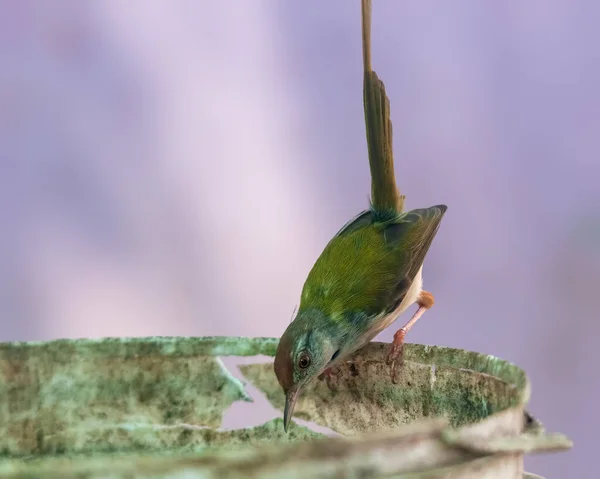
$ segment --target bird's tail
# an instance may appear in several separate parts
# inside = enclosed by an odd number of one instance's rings
[[[383,83],[371,68],[370,32],[371,28],[371,0],[362,0],[362,35],[364,78],[363,96],[369,161],[372,181],[371,192],[371,203],[374,213],[379,216],[395,215],[403,210],[404,196],[399,193],[395,177],[392,144],[392,125],[390,117],[390,103]]]

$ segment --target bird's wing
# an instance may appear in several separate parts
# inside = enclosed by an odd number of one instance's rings
[[[411,280],[415,277],[423,262],[433,240],[439,228],[441,220],[447,209],[447,205],[438,205],[427,208],[411,210],[401,217],[400,221],[386,226],[383,233],[387,246],[399,252],[399,260],[400,272]]]
[[[358,229],[371,224],[373,220],[372,210],[365,210],[353,218],[344,225],[333,238],[336,238],[343,235],[349,234]]]
[[[362,213],[342,228],[326,247],[309,274],[302,293],[300,309],[316,308],[333,317],[337,317],[344,312],[362,312],[368,317],[373,317],[385,312],[406,294],[421,265],[438,228],[446,206],[437,206],[430,208],[410,211],[384,223],[376,222],[368,211]]]
[[[444,204],[431,207],[409,211],[396,222],[385,226],[383,232],[386,246],[394,251],[398,267],[396,284],[390,289],[388,294],[384,293],[378,302],[381,308],[388,312],[394,311],[402,301],[423,263],[426,255],[439,228],[441,220],[447,208]]]

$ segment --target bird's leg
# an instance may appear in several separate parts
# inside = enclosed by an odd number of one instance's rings
[[[327,385],[329,389],[334,390],[335,386],[334,381],[336,376],[338,376],[341,372],[339,368],[334,366],[326,369],[318,376],[318,379],[321,380],[325,379]]]
[[[402,363],[402,355],[405,336],[418,320],[427,310],[433,306],[434,302],[434,298],[432,294],[426,291],[422,291],[417,301],[419,308],[407,323],[395,333],[387,360],[387,363],[392,365],[392,369],[391,373],[393,382],[396,383],[396,363],[398,362]]]

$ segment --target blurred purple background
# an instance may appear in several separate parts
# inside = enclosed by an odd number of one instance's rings
[[[280,335],[289,321],[307,273],[329,238],[352,216],[366,207],[370,189],[363,118],[359,2],[194,1],[190,0],[57,2],[7,0],[0,7],[0,340],[142,335]],[[374,0],[373,61],[391,96],[398,181],[410,208],[445,203],[450,207],[425,264],[425,284],[438,301],[409,335],[409,341],[473,349],[511,360],[528,370],[533,386],[531,409],[550,429],[567,433],[576,442],[573,452],[528,458],[527,468],[551,478],[590,477],[598,444],[598,399],[600,260],[600,29],[600,3],[583,1],[438,2]],[[390,341],[392,329],[380,336]]]

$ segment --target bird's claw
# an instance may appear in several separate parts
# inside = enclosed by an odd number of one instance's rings
[[[329,368],[324,371],[318,377],[319,380],[325,380],[327,385],[330,390],[336,390],[335,378],[341,373],[338,367],[332,367],[334,368]]]
[[[391,344],[390,351],[388,354],[386,362],[389,365],[394,363],[402,354],[402,345]]]
[[[401,357],[399,362],[397,358],[391,359],[388,356],[388,365],[391,365],[391,374],[390,372],[392,382],[393,384],[397,384],[397,365],[398,363],[402,363],[402,359]],[[391,352],[390,355],[391,357]]]
[[[393,383],[397,385],[397,366],[403,363],[403,349],[404,343],[405,331],[400,330],[394,335],[394,339],[391,345],[389,353],[386,361],[388,365],[391,365],[391,378]]]

